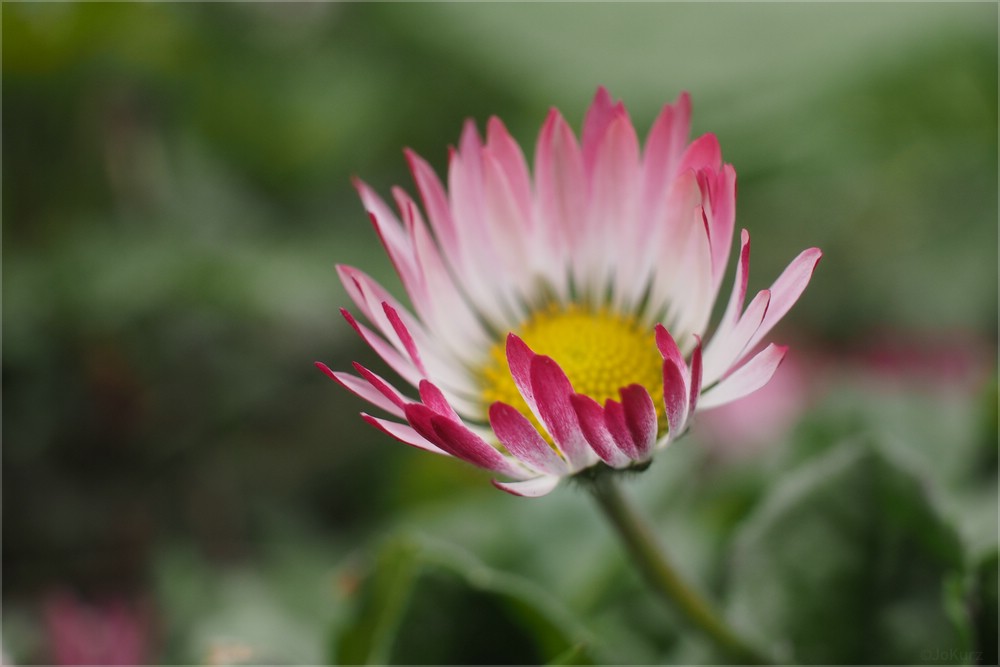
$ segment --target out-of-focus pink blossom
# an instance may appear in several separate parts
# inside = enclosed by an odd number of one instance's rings
[[[807,407],[817,387],[809,379],[803,363],[794,355],[787,355],[782,365],[763,388],[742,399],[702,413],[698,419],[698,436],[724,457],[738,458],[755,454],[768,446],[781,442],[793,427]]]
[[[96,603],[86,603],[68,591],[58,591],[49,595],[44,602],[44,620],[50,658],[56,665],[147,665],[150,657],[151,617],[148,608],[122,598],[112,598]]]

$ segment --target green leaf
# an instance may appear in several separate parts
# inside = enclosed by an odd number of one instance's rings
[[[333,655],[339,664],[540,664],[569,659],[575,664],[591,664],[585,633],[556,603],[526,580],[493,570],[454,546],[426,541],[396,540],[385,545],[376,566],[362,584],[354,619],[340,631]]]
[[[337,664],[387,664],[401,619],[405,612],[408,600],[415,586],[419,565],[417,560],[418,546],[405,541],[397,540],[387,544],[380,553],[373,571],[363,584],[355,617],[338,637],[334,653]]]
[[[998,602],[998,569],[1000,569],[1000,555],[995,549],[992,554],[981,562],[975,570],[970,604],[974,621],[975,643],[975,650],[972,657],[974,662],[987,665],[998,664]]]
[[[952,603],[963,577],[963,550],[956,532],[938,515],[921,481],[875,447],[859,444],[845,444],[786,477],[774,489],[737,536],[728,608],[732,620],[750,637],[755,637],[780,660],[788,662],[852,664],[925,663],[934,655],[950,662],[952,655],[968,655],[968,614]]]

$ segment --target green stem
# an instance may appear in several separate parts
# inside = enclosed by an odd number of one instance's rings
[[[699,593],[682,580],[658,543],[655,535],[649,526],[625,499],[611,475],[604,473],[591,481],[588,486],[607,517],[624,543],[632,559],[655,590],[670,603],[674,604],[692,624],[701,630],[719,646],[731,658],[743,664],[769,664],[768,660],[739,637]]]

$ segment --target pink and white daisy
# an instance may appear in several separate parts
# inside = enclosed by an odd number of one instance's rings
[[[412,308],[406,307],[360,269],[337,266],[344,287],[371,327],[342,311],[350,325],[417,394],[410,396],[371,370],[355,363],[356,375],[318,366],[341,385],[389,414],[389,419],[362,413],[364,420],[406,444],[466,461],[497,474],[494,485],[515,495],[540,496],[550,492],[562,479],[598,466],[622,469],[646,465],[655,452],[683,435],[696,411],[735,401],[767,383],[785,354],[784,346],[759,344],[802,294],[822,253],[814,247],[799,254],[771,286],[745,304],[749,265],[749,234],[742,230],[734,283],[726,310],[709,339],[705,335],[733,244],[736,182],[734,167],[723,163],[717,137],[708,133],[689,143],[690,101],[686,93],[661,110],[642,149],[625,107],[600,87],[587,113],[580,142],[557,110],[551,110],[539,135],[532,172],[521,150],[497,117],[489,120],[484,144],[473,122],[466,122],[457,148],[450,151],[447,190],[423,158],[405,151],[422,203],[422,210],[402,188],[392,189],[399,216],[365,183],[356,181],[360,197],[404,285]]]

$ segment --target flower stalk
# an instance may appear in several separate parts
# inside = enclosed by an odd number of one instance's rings
[[[625,546],[632,560],[658,594],[679,610],[688,621],[706,635],[733,660],[740,664],[769,664],[769,660],[735,633],[702,595],[683,580],[663,550],[649,525],[625,498],[611,474],[595,475],[587,485],[589,489]]]

